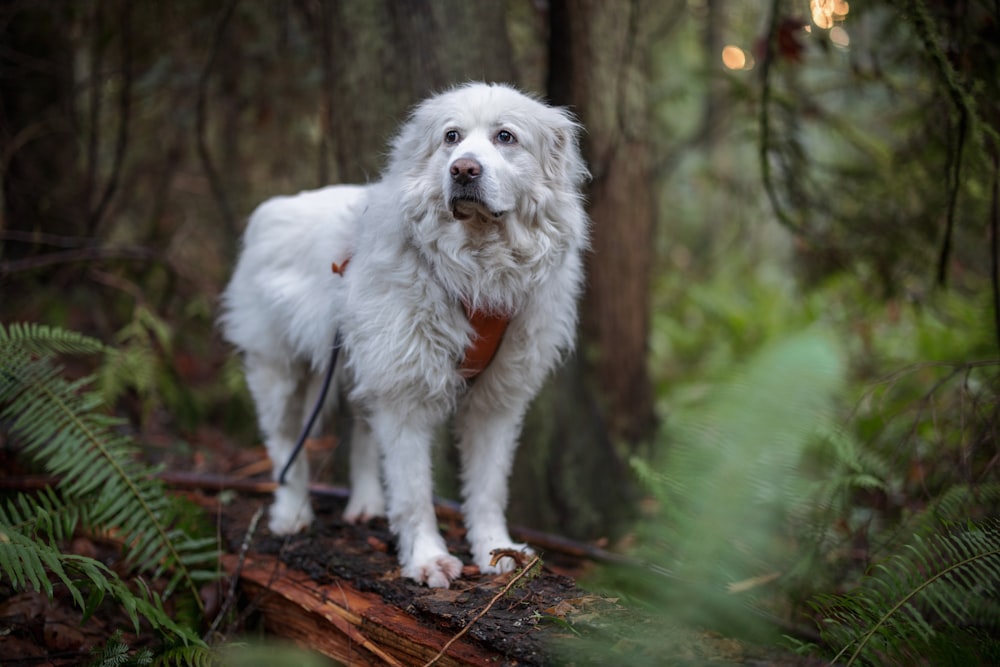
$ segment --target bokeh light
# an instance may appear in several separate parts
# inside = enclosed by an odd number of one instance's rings
[[[722,50],[721,57],[724,65],[727,69],[734,70],[749,70],[753,68],[754,64],[754,60],[751,54],[747,51],[735,45],[727,45]]]
[[[818,27],[824,29],[830,29],[834,27],[836,23],[843,21],[846,17],[850,9],[849,4],[846,0],[810,0],[811,17],[814,24]]]

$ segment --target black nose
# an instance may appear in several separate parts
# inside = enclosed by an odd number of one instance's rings
[[[450,167],[450,171],[453,181],[461,185],[465,185],[476,179],[481,175],[482,167],[480,163],[474,159],[469,157],[462,157],[455,160]]]

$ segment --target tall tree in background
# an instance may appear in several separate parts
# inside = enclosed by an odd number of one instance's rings
[[[505,3],[438,2],[419,0],[403,4],[387,0],[380,2],[307,4],[305,11],[316,10],[322,19],[317,22],[321,41],[329,40],[329,82],[323,87],[328,103],[333,182],[359,182],[376,177],[389,135],[395,131],[409,106],[433,93],[468,80],[513,81],[514,69],[506,31],[498,28],[505,25]]]
[[[537,401],[529,418],[516,470],[511,512],[515,519],[530,516],[533,522],[577,536],[614,533],[629,525],[625,520],[635,508],[631,477],[624,463],[624,453],[651,436],[654,423],[652,387],[647,366],[654,222],[647,91],[651,40],[664,8],[641,2],[608,3],[586,0],[556,0],[550,3],[548,90],[551,102],[573,108],[584,126],[583,149],[593,177],[586,194],[592,223],[592,251],[588,257],[586,291],[581,308],[581,333],[577,351]]]
[[[588,287],[583,310],[583,345],[594,368],[594,377],[607,411],[612,437],[634,444],[650,436],[653,424],[653,398],[647,365],[651,271],[654,243],[654,210],[648,91],[650,46],[657,17],[656,5],[639,1],[608,3],[597,0],[558,0],[552,3],[550,93],[556,103],[568,103],[578,109],[587,131],[584,147],[593,178],[588,194],[593,225],[593,251],[588,264]]]

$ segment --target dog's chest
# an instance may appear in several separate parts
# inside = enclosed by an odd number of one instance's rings
[[[401,364],[421,367],[425,375],[447,376],[455,373],[466,382],[470,382],[486,370],[496,356],[503,342],[511,317],[506,313],[473,307],[467,299],[460,300],[461,306],[453,301],[451,306],[444,305],[451,299],[436,290],[418,290],[423,298],[417,298],[412,294],[391,294],[392,290],[379,294],[384,306],[383,313],[407,303],[410,307],[404,318],[412,323],[411,335],[397,335],[391,340],[383,335],[379,335],[389,357],[396,353]],[[347,276],[352,257],[346,256],[331,265],[332,270],[340,279]],[[402,293],[410,289],[396,287]],[[365,344],[355,338],[356,343]]]

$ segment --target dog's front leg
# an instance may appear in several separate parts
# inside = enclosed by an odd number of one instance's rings
[[[461,574],[462,562],[449,554],[437,526],[432,497],[431,444],[437,420],[421,408],[406,409],[398,404],[380,406],[372,411],[370,425],[383,457],[383,468],[385,475],[388,516],[391,528],[398,540],[397,548],[403,575],[432,587],[448,587],[451,581]]]
[[[474,393],[458,419],[460,453],[462,458],[462,487],[467,535],[474,561],[482,572],[509,572],[518,564],[510,557],[501,558],[495,565],[491,565],[491,552],[497,549],[511,549],[532,553],[525,544],[514,542],[509,535],[505,517],[505,511],[508,498],[508,480],[512,465],[523,413],[527,403],[513,400],[502,408],[487,404],[488,399]]]

